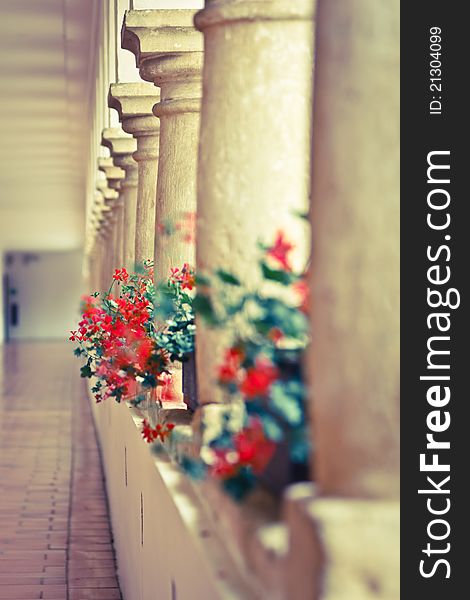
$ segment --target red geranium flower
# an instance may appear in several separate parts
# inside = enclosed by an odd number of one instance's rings
[[[253,419],[251,423],[236,435],[234,439],[235,447],[238,453],[240,463],[251,466],[255,473],[261,473],[270,461],[275,450],[276,444],[265,436],[262,424],[258,419]]]
[[[287,271],[291,271],[292,268],[289,262],[288,255],[295,246],[289,242],[285,239],[282,231],[279,231],[272,247],[268,248],[266,254],[279,264],[281,268]]]
[[[174,428],[174,424],[168,423],[164,425],[158,423],[153,429],[150,425],[146,418],[143,420],[141,432],[144,440],[148,443],[151,443],[159,438],[163,443],[170,434]]]
[[[227,349],[224,356],[224,361],[218,368],[218,378],[220,383],[224,384],[228,384],[236,381],[240,366],[244,356],[242,351],[240,348],[232,347]]]
[[[127,282],[129,277],[127,270],[124,268],[120,269],[116,269],[113,278],[116,281]]]
[[[178,282],[181,286],[181,289],[187,289],[192,290],[195,285],[195,277],[194,272],[188,263],[184,263],[184,264],[181,270],[176,267],[170,269],[170,282],[174,284]]]
[[[265,359],[257,359],[255,366],[247,369],[245,377],[240,386],[240,390],[248,399],[267,395],[273,382],[278,378],[279,374],[278,370],[272,363]]]
[[[258,419],[252,419],[252,421],[233,438],[234,448],[214,448],[215,461],[211,468],[211,474],[222,479],[226,479],[236,476],[239,471],[242,467],[251,467],[254,472],[258,474],[264,470],[271,459],[276,448],[276,444],[265,436],[262,424]]]

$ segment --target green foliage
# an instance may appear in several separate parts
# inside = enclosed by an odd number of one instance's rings
[[[184,291],[181,284],[177,282],[171,282],[166,285],[161,285],[158,289],[159,294],[154,313],[159,326],[154,335],[154,339],[158,347],[166,351],[170,356],[170,360],[183,362],[194,350],[196,329],[195,322],[194,301],[191,295]]]
[[[204,464],[200,460],[195,460],[184,454],[179,463],[183,471],[190,477],[194,480],[199,481],[203,480],[207,474],[207,469]]]
[[[194,299],[193,304],[193,308],[196,314],[200,315],[206,322],[212,325],[216,325],[218,321],[213,304],[211,298],[207,295],[202,294],[198,293]]]
[[[242,468],[237,475],[237,476],[225,479],[222,485],[227,494],[237,501],[242,501],[250,491],[252,491],[256,484],[256,479],[251,470],[247,468]]]
[[[236,286],[240,286],[241,284],[240,280],[235,276],[227,271],[220,269],[216,271],[216,273],[217,277],[224,283],[230,285]]]
[[[262,261],[260,264],[263,276],[267,280],[279,283],[286,286],[294,282],[296,277],[287,271],[278,269],[274,269],[268,266],[266,262]]]
[[[81,367],[80,372],[80,376],[83,378],[90,378],[92,377],[94,373],[91,368],[89,360],[85,365]]]
[[[239,455],[237,449],[237,432],[245,432],[242,436],[246,457],[269,451],[269,446],[286,444],[292,463],[306,465],[309,454],[308,430],[306,426],[305,389],[302,373],[302,357],[308,341],[309,323],[301,306],[304,302],[294,286],[303,280],[304,274],[292,272],[286,254],[293,246],[281,235],[277,238],[276,247],[259,246],[265,254],[258,264],[263,283],[258,289],[249,289],[234,275],[225,270],[216,271],[213,278],[199,275],[197,280],[204,283],[204,291],[200,290],[193,303],[193,309],[209,326],[226,327],[234,334],[219,385],[224,392],[228,407],[243,401],[245,416],[234,429],[231,410],[208,414],[213,420],[208,430],[212,437],[203,436],[204,457],[214,456],[206,465],[210,472],[215,461],[218,466],[214,471],[215,476],[220,477],[225,491],[239,501],[258,483],[259,465],[254,457],[252,465],[243,463],[233,465]],[[253,423],[261,424],[262,433],[253,433]],[[274,268],[271,264],[279,264],[282,268]],[[245,390],[244,382],[251,378]]]
[[[273,411],[289,425],[295,427],[302,425],[304,419],[303,408],[302,404],[304,399],[304,386],[299,380],[291,380],[286,382],[276,382],[271,389],[270,405]]]

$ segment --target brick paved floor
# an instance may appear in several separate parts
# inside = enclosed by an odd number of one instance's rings
[[[77,376],[79,363],[71,354],[71,347],[63,343],[43,342],[5,345],[0,353],[0,599],[88,600],[120,600],[103,478],[90,410],[82,381]]]

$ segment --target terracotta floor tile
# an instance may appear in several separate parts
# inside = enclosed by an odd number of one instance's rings
[[[121,600],[119,589],[101,463],[93,426],[90,408],[83,383],[77,375],[77,365],[67,344],[47,342],[43,343],[12,343],[2,348],[0,359],[0,600]]]

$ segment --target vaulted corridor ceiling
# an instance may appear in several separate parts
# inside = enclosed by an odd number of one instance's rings
[[[94,0],[0,0],[0,249],[57,249],[81,246],[83,234],[84,192],[86,169],[85,143],[88,130],[88,108],[93,86],[90,75],[94,58],[93,40],[98,2]]]

